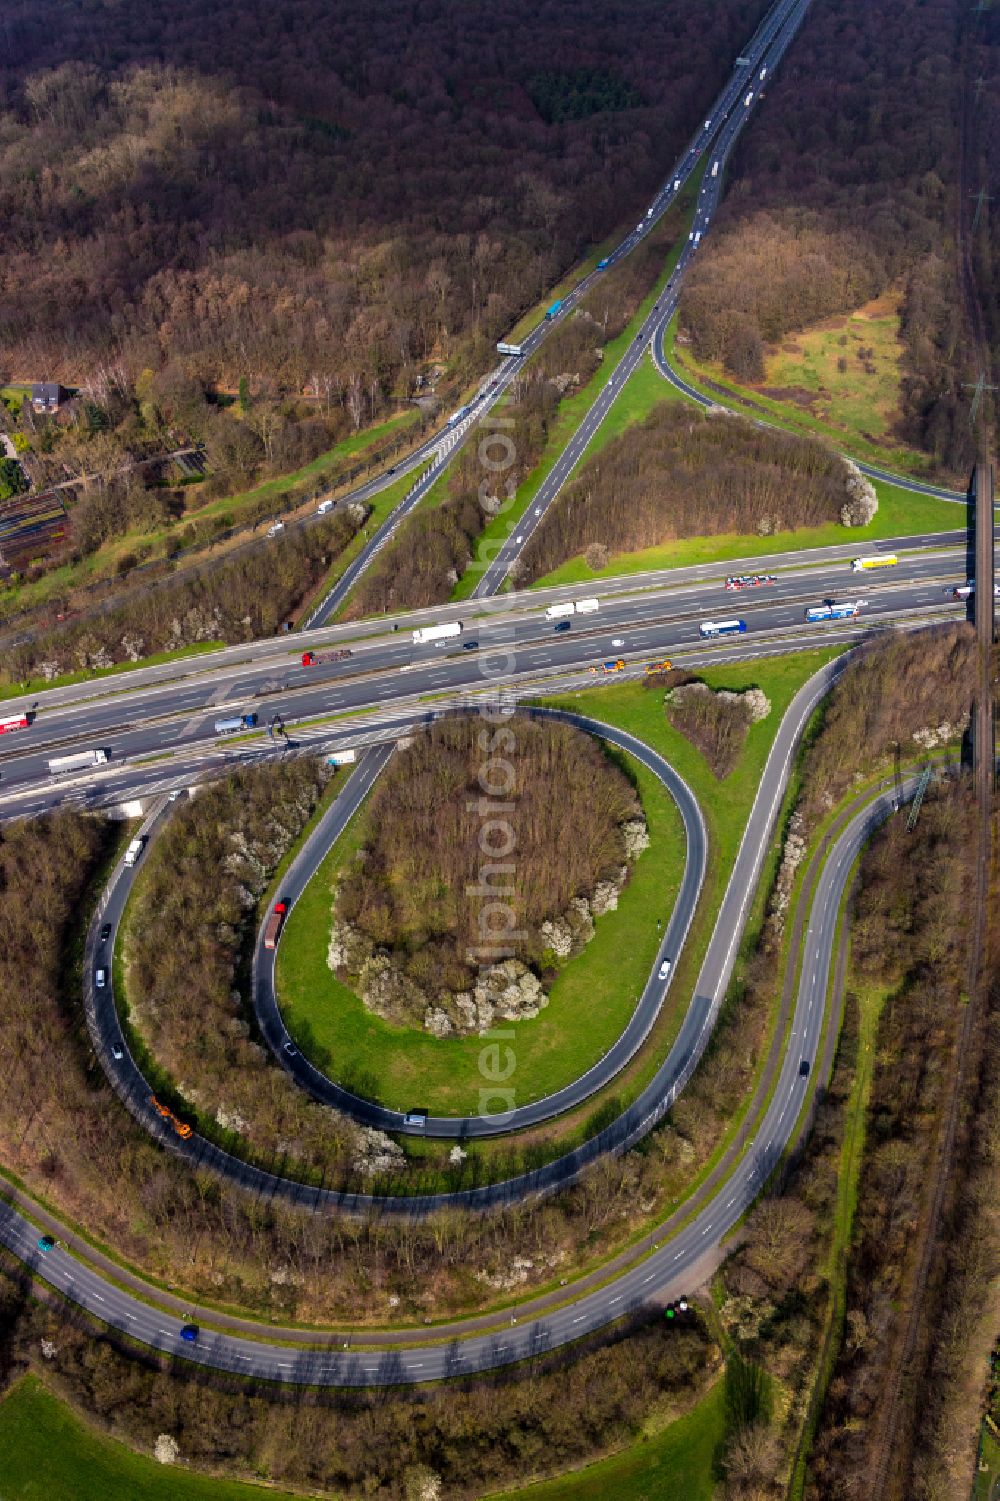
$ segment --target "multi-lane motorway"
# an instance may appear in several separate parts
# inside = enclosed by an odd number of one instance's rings
[[[279,751],[292,740],[335,736],[340,718],[499,685],[544,685],[619,659],[637,666],[675,655],[724,649],[701,640],[700,624],[708,619],[740,617],[760,643],[793,634],[809,644],[838,637],[838,626],[806,627],[804,610],[829,598],[865,601],[852,627],[873,629],[918,611],[960,615],[967,607],[950,592],[964,578],[965,550],[956,545],[914,549],[911,538],[898,540],[898,565],[870,574],[854,574],[844,555],[826,560],[806,553],[775,560],[774,583],[735,592],[726,589],[724,569],[717,565],[668,573],[632,592],[621,589],[601,597],[597,612],[572,618],[570,629],[559,631],[532,594],[504,597],[505,612],[480,614],[472,601],[456,617],[465,622],[461,637],[417,646],[408,627],[396,631],[372,621],[331,638],[352,645],[349,659],[303,668],[298,645],[270,641],[175,665],[165,679],[161,669],[138,670],[110,684],[89,684],[10,703],[8,712],[27,710],[36,714],[30,729],[0,739],[0,817],[24,815],[80,798],[119,800],[156,779],[183,782],[210,761]],[[108,752],[108,764],[66,779],[48,774],[50,758],[90,747]],[[215,721],[238,712],[257,713],[260,734],[235,744],[219,740]],[[265,733],[277,715],[289,733]]]
[[[649,345],[666,375],[662,334],[675,308],[680,279],[711,221],[726,159],[762,87],[795,34],[810,0],[779,0],[642,222],[607,259],[624,257],[661,217],[710,147],[720,169],[705,174],[689,240],[659,301],[522,519],[481,578],[476,600],[421,617],[463,621],[461,637],[441,644],[415,645],[409,619],[330,628],[328,622],[354,583],[551,329],[544,323],[485,381],[464,415],[398,466],[401,473],[431,465],[310,620],[310,645],[351,643],[351,658],[304,668],[289,641],[254,643],[197,661],[138,671],[113,683],[56,689],[7,710],[31,709],[33,724],[0,748],[0,817],[26,816],[70,801],[95,806],[190,782],[226,763],[335,743],[344,736],[383,739],[491,686],[522,696],[585,681],[608,660],[633,673],[669,655],[692,665],[733,648],[701,639],[702,621],[740,616],[749,628],[736,649],[742,656],[860,637],[867,630],[965,613],[950,591],[965,575],[964,533],[878,544],[899,554],[897,566],[870,576],[851,574],[845,548],[729,565],[733,572],[773,571],[774,580],[741,592],[728,591],[718,565],[603,585],[600,609],[560,630],[543,614],[546,604],[584,590],[504,597],[502,614],[485,597],[496,594]],[[12,1205],[0,1204],[0,1237],[47,1283],[104,1321],[150,1346],[231,1371],[283,1381],[354,1385],[428,1380],[508,1363],[595,1330],[653,1295],[681,1290],[705,1252],[735,1226],[794,1132],[813,1078],[840,900],[851,865],[871,827],[891,810],[889,793],[855,816],[837,840],[817,886],[804,939],[799,990],[778,1080],[752,1141],[720,1188],[678,1233],[613,1280],[548,1312],[487,1333],[394,1349],[290,1348],[274,1330],[266,1339],[204,1328],[200,1343],[181,1346],[178,1321],[58,1247],[43,1256],[35,1229]],[[110,987],[95,989],[99,925],[117,926],[132,875],[118,866],[88,937],[84,973],[85,1012],[95,1051],[124,1104],[165,1147],[257,1194],[281,1196],[317,1210],[429,1212],[446,1204],[479,1209],[566,1184],[603,1152],[624,1149],[667,1114],[712,1036],[801,731],[839,667],[829,663],[800,690],[779,727],[680,1032],[648,1085],[619,1119],[582,1147],[520,1179],[455,1194],[393,1199],[309,1189],[251,1167],[196,1136],[183,1144],[150,1105],[150,1091],[121,1033]],[[704,826],[688,789],[651,749],[607,727],[579,721],[629,749],[667,781],[682,811],[688,838],[688,868],[652,974],[628,1027],[596,1076],[503,1121],[503,1129],[530,1124],[580,1101],[619,1070],[647,1035],[664,997],[658,962],[679,952],[694,910],[705,862]],[[345,1097],[291,1049],[273,984],[273,957],[258,949],[253,990],[262,1030],[277,1059],[313,1094],[374,1123],[405,1130],[399,1116]],[[287,879],[292,899],[303,889],[328,838],[336,834],[390,752],[371,751]],[[864,600],[857,619],[844,626],[808,626],[803,610],[827,598]],[[90,747],[108,752],[108,765],[63,780],[48,773],[51,756]],[[214,720],[234,712],[256,713],[268,736],[220,742]],[[428,1120],[428,1135],[488,1134],[495,1122]],[[156,801],[145,831],[154,838],[171,805]],[[593,272],[563,303],[569,310],[601,273]],[[394,481],[384,475],[357,493],[362,499]]]

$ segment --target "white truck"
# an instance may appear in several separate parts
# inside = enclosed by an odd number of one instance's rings
[[[413,644],[424,644],[435,641],[458,637],[462,633],[463,627],[460,622],[452,622],[415,629],[412,634]]]
[[[584,614],[596,612],[599,608],[599,598],[587,598],[585,599],[576,601],[575,609],[577,614]]]
[[[53,758],[48,761],[48,769],[50,774],[57,775],[90,769],[105,764],[109,761],[109,754],[103,747],[86,751]]]
[[[554,604],[548,607],[545,612],[546,618],[551,620],[575,614],[575,604],[571,601],[567,602]]]
[[[711,178],[717,178],[719,171],[720,163],[718,159],[713,164],[711,171]]]
[[[137,836],[130,843],[126,851],[124,859],[124,865],[128,868],[133,868],[137,863],[142,853],[146,843],[146,836]]]

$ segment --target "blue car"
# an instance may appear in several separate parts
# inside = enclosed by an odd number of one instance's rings
[[[192,1324],[182,1326],[180,1333],[180,1338],[186,1342],[193,1343],[197,1341],[199,1336],[199,1326]]]

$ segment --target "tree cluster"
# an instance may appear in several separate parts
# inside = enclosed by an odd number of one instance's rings
[[[289,1157],[289,1172],[325,1171],[338,1176],[349,1161],[353,1131],[335,1113],[314,1104],[254,1039],[246,992],[261,898],[280,859],[296,840],[320,797],[326,777],[320,761],[299,757],[277,768],[244,771],[175,808],[173,817],[145,857],[129,912],[124,961],[130,1021],[158,1071],[174,1081],[198,1113],[207,1134],[238,1137],[244,1151],[270,1162],[279,1153]]]
[[[540,925],[568,909],[572,897],[590,897],[599,881],[615,878],[627,862],[622,824],[642,811],[633,785],[592,737],[567,725],[515,716],[496,729],[477,719],[443,720],[394,758],[371,794],[365,848],[340,885],[335,912],[389,952],[415,983],[431,992],[470,990],[478,967],[471,953],[490,944],[481,920],[491,900],[482,894],[484,885],[514,889],[502,898],[514,916],[507,929],[526,934],[513,945],[521,961],[542,968],[551,959]],[[509,825],[513,848],[501,859],[484,853],[480,837],[486,817],[478,808],[494,784],[502,789],[503,819]],[[490,878],[483,869],[499,863],[502,873]]]
[[[14,685],[40,675],[50,677],[84,668],[99,668],[204,641],[238,642],[275,633],[326,575],[333,562],[357,533],[358,518],[345,508],[312,525],[273,539],[266,549],[249,547],[230,557],[224,555],[175,581],[167,577],[133,592],[106,613],[35,634],[4,651],[0,674],[0,681]]]
[[[958,184],[961,29],[953,0],[904,0],[890,28],[869,0],[836,0],[811,14],[777,75],[767,82],[758,124],[744,135],[733,159],[729,189],[716,226],[685,283],[679,317],[700,356],[722,360],[739,379],[761,379],[763,343],[833,313],[852,309],[894,283],[904,287],[902,333],[906,346],[899,436],[931,453],[948,470],[964,470],[971,454],[961,341],[961,296],[952,242]]]
[[[665,704],[667,716],[673,727],[690,740],[705,758],[717,779],[723,780],[737,763],[752,722],[751,709],[745,695],[713,692],[705,684],[691,684],[686,691],[669,693]]]
[[[588,460],[550,508],[523,551],[526,579],[537,580],[567,560],[598,544],[611,555],[653,547],[678,537],[734,532],[763,534],[839,520],[848,496],[849,473],[841,459],[817,441],[760,428],[733,416],[700,413],[672,403],[661,403],[642,424],[629,427]]]
[[[823,731],[805,753],[802,809],[811,821],[844,795],[859,771],[875,768],[898,747],[909,760],[917,753],[916,732],[946,728],[950,740],[967,722],[976,684],[976,645],[971,625],[946,625],[914,634],[890,633],[874,636],[859,650],[829,696],[824,709]]]

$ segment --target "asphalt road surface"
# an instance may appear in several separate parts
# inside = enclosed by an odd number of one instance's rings
[[[126,687],[124,678],[104,684],[104,696],[39,709],[30,729],[0,738],[0,816],[24,816],[59,806],[70,796],[125,795],[149,780],[148,772],[185,774],[185,757],[209,757],[221,766],[261,752],[277,753],[292,740],[336,729],[336,717],[386,711],[447,694],[472,693],[497,684],[541,691],[546,682],[577,672],[604,678],[602,663],[620,660],[637,667],[706,648],[699,628],[705,620],[744,618],[748,633],[763,640],[793,632],[810,645],[844,638],[845,622],[807,627],[803,612],[827,598],[864,602],[855,623],[873,630],[920,611],[961,619],[969,608],[950,592],[965,576],[965,550],[901,554],[895,567],[860,576],[839,560],[776,573],[773,583],[737,592],[727,591],[718,569],[713,579],[603,598],[596,614],[572,617],[569,630],[559,631],[539,608],[523,604],[517,612],[471,622],[459,638],[417,646],[402,632],[359,641],[348,660],[307,668],[291,652],[280,666],[268,644],[258,663],[252,646],[240,665],[222,663],[204,672],[194,664],[184,678]],[[51,757],[91,749],[107,751],[108,764],[66,778],[48,772]],[[218,718],[252,712],[258,714],[259,742],[219,738],[214,727]],[[288,733],[264,734],[276,717]]]
[[[365,1386],[424,1382],[506,1365],[562,1345],[603,1327],[639,1306],[687,1291],[687,1279],[708,1248],[719,1243],[749,1207],[795,1131],[814,1075],[841,898],[855,858],[874,827],[892,811],[893,792],[886,792],[852,819],[834,846],[817,887],[803,950],[800,984],[783,1064],[766,1113],[748,1150],[717,1194],[682,1230],[622,1276],[543,1317],[516,1322],[498,1332],[437,1344],[384,1350],[351,1349],[349,1337],[330,1337],[322,1347],[305,1350],[205,1329],[192,1346],[180,1341],[181,1322],[117,1287],[58,1247],[45,1255],[37,1249],[37,1230],[12,1206],[0,1202],[0,1239],[50,1286],[123,1334],[175,1357],[246,1376],[298,1384]]]

